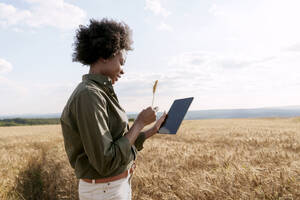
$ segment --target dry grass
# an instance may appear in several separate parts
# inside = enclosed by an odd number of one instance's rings
[[[143,151],[138,154],[137,167],[133,180],[133,199],[227,199],[300,199],[300,118],[292,118],[290,119],[248,119],[214,120],[185,121],[177,135],[157,135],[145,143]],[[67,160],[64,150],[60,127],[55,125],[47,126],[11,127],[0,128],[0,185],[0,199],[77,199],[77,182]]]

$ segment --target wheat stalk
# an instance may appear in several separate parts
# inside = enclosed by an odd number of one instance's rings
[[[158,82],[158,80],[156,80],[153,87],[153,93],[152,104],[152,108],[154,103],[154,98],[157,86]]]

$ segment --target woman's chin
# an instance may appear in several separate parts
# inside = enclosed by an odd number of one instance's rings
[[[118,81],[117,77],[116,79],[112,79],[112,84],[114,84]]]

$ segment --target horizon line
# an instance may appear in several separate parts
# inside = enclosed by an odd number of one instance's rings
[[[300,109],[300,105],[287,105],[283,106],[277,106],[263,107],[259,107],[237,108],[229,108],[211,109],[200,109],[194,110],[196,109],[190,110],[187,112],[196,111],[203,111],[220,110],[240,110],[257,109],[268,109],[285,108],[294,107],[298,107],[298,109]],[[14,114],[0,114],[0,117],[19,116],[34,115],[58,115],[62,113],[60,112],[56,112],[58,113],[32,113]],[[125,113],[130,114],[137,114],[140,112],[128,111]],[[161,111],[160,111],[158,112],[163,112]]]

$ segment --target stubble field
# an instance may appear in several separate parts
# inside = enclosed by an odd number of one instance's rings
[[[184,121],[177,135],[157,135],[145,142],[144,149],[138,154],[137,165],[132,182],[133,200],[187,199],[279,199],[300,199],[300,118],[290,118],[288,119],[237,119]],[[78,199],[77,190],[77,181],[67,159],[64,149],[60,126],[55,125],[40,126],[0,127],[0,199],[6,200],[11,199],[15,200],[22,199]]]

